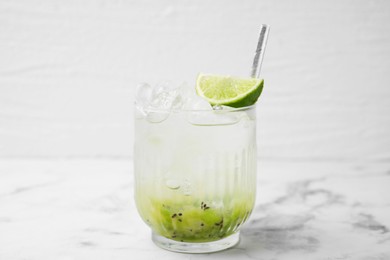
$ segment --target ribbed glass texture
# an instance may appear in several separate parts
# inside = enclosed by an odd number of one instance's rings
[[[237,233],[252,211],[254,203],[256,190],[256,130],[255,107],[217,111],[187,111],[171,112],[163,121],[150,120],[145,116],[137,116],[135,124],[135,156],[134,160],[135,180],[135,198],[138,210],[142,218],[151,228],[154,234],[177,242],[190,243],[204,243],[221,240]]]

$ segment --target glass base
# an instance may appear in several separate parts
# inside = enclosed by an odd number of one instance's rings
[[[239,232],[238,232],[226,238],[217,241],[198,243],[181,242],[169,239],[156,234],[152,232],[152,239],[155,244],[160,247],[164,249],[176,252],[187,253],[208,253],[215,252],[227,249],[232,247],[239,243]]]

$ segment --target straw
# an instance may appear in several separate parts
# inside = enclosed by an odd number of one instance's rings
[[[260,76],[261,67],[263,59],[267,41],[268,36],[270,27],[268,26],[270,25],[262,24],[260,31],[260,35],[254,58],[252,67],[251,76],[253,78],[259,78]]]

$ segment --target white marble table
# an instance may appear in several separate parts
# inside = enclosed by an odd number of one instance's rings
[[[160,249],[151,242],[149,229],[142,221],[136,212],[133,197],[132,162],[124,160],[33,160],[1,159],[0,164],[0,260],[27,259],[36,260],[51,259],[65,260],[80,259],[266,259],[272,260],[317,259],[366,259],[375,260],[390,259],[390,163],[319,162],[315,163],[299,162],[264,162],[259,164],[257,207],[242,232],[240,245],[220,253],[195,255],[175,253]]]

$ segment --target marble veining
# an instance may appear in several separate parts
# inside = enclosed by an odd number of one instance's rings
[[[390,163],[300,162],[261,162],[259,167],[257,200],[254,212],[241,231],[241,243],[232,249],[216,253],[195,255],[175,253],[163,250],[155,246],[150,239],[150,231],[138,216],[133,199],[133,187],[132,162],[124,160],[91,160],[4,160],[0,162],[0,259],[67,259],[152,259],[157,257],[161,259],[260,259],[279,260],[310,259],[333,260],[339,259],[378,260],[390,259]]]

